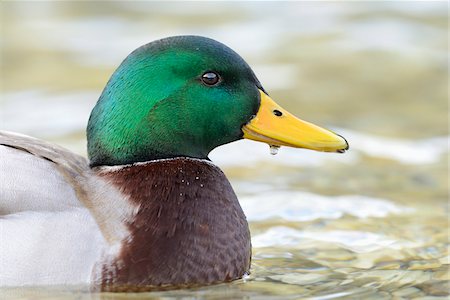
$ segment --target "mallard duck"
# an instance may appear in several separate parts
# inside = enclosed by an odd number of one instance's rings
[[[131,291],[213,284],[242,278],[250,270],[251,246],[249,227],[234,191],[223,172],[208,159],[209,152],[218,146],[244,138],[267,143],[273,147],[286,146],[330,152],[344,152],[348,147],[347,141],[337,134],[296,118],[272,100],[246,62],[230,48],[214,40],[198,36],[177,36],[154,41],[137,49],[126,58],[110,78],[90,116],[87,128],[88,160],[61,147],[27,136],[6,132],[0,133],[1,183],[0,224],[0,286],[47,285],[86,285],[101,291]]]

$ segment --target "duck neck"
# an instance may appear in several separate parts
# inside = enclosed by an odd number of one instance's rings
[[[244,214],[230,184],[221,170],[208,161],[188,158],[176,158],[102,169],[98,174],[118,188],[137,208],[136,214],[126,224],[131,237],[123,241],[120,253],[112,262],[105,263],[101,269],[101,290],[128,290],[133,286],[145,286],[150,289],[168,285],[173,286],[188,286],[227,281],[240,278],[249,270],[251,251],[249,228]]]

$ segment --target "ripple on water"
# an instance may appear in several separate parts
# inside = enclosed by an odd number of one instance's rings
[[[359,218],[378,217],[384,217],[390,214],[399,214],[413,212],[412,208],[401,206],[393,203],[388,200],[358,195],[328,196],[320,195],[306,192],[285,190],[286,191],[269,191],[248,196],[241,197],[241,205],[246,214],[249,221],[261,221],[278,218],[290,221],[309,221],[321,218],[326,219],[337,219],[346,214]]]
[[[336,244],[351,251],[361,253],[372,252],[377,250],[386,248],[399,249],[406,247],[413,247],[417,245],[412,242],[393,239],[384,235],[367,232],[350,230],[330,230],[322,231],[316,230],[312,231],[304,230],[298,230],[284,226],[277,226],[271,228],[263,233],[256,235],[252,238],[252,245],[255,247],[301,247],[306,247],[312,241],[330,244]]]

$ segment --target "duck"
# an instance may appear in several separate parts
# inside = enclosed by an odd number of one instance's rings
[[[87,126],[87,159],[55,144],[20,134],[0,131],[0,182],[2,187],[0,201],[0,287],[60,285],[65,286],[89,286],[92,290],[116,292],[180,288],[221,283],[240,279],[251,271],[251,240],[248,222],[230,183],[222,171],[207,156],[216,147],[244,138],[265,143],[274,148],[285,146],[327,152],[346,152],[349,143],[338,134],[295,117],[271,98],[244,59],[226,45],[210,38],[189,35],[163,38],[141,46],[128,55],[111,76],[91,113]]]

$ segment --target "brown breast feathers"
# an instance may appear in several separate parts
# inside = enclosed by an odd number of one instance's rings
[[[113,263],[102,266],[102,276],[101,289],[105,291],[136,290],[148,290],[156,288],[202,285],[233,280],[242,277],[250,268],[251,251],[250,236],[247,221],[229,182],[219,168],[206,161],[183,158],[178,158],[133,165],[109,172],[99,173],[103,178],[112,182],[139,207],[137,214],[127,225],[131,234],[130,239],[124,243],[120,254]]]

